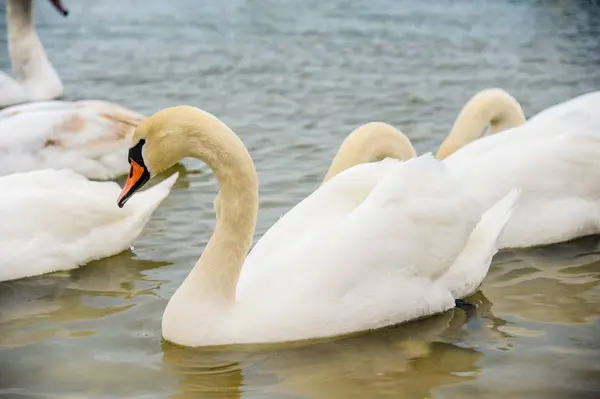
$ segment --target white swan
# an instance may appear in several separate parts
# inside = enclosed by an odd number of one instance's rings
[[[41,170],[0,177],[0,246],[0,281],[12,280],[62,270],[69,270],[95,260],[116,254],[128,248],[140,233],[153,212],[168,194],[177,178],[177,173],[141,194],[136,207],[121,210],[114,206],[114,198],[121,190],[116,182],[93,182],[80,175],[68,170]]]
[[[12,67],[16,80],[0,71],[0,108],[11,105],[34,101],[40,101],[58,98],[63,94],[63,86],[60,78],[47,57],[42,44],[34,28],[33,13],[33,0],[6,0],[6,18],[8,45]],[[59,0],[49,0],[64,16],[68,13]]]
[[[354,166],[332,178],[289,212],[319,213],[338,212],[337,199],[344,195],[354,199],[354,207],[346,206],[344,218],[326,228],[303,232],[301,226],[296,237],[261,257],[245,259],[252,242],[258,208],[258,181],[254,165],[243,143],[226,125],[210,114],[192,107],[181,106],[158,112],[137,127],[130,152],[131,171],[118,201],[120,207],[154,174],[166,169],[184,157],[195,157],[204,161],[214,172],[220,184],[220,209],[215,231],[196,265],[169,301],[163,316],[162,331],[167,340],[186,346],[271,342],[279,342],[336,335],[377,328],[444,311],[454,306],[455,299],[474,293],[484,277],[496,248],[495,243],[519,195],[515,189],[482,216],[458,181],[451,179],[440,162],[428,155],[404,162],[388,159],[381,162]],[[387,175],[365,193],[360,180],[373,174]],[[253,278],[252,271],[258,262],[268,265],[268,278]],[[246,277],[240,276],[243,264]]]
[[[71,102],[59,101],[32,103],[10,107],[0,111],[0,175],[43,169],[70,169],[91,179],[100,180],[108,180],[126,174],[128,169],[126,158],[128,147],[134,128],[145,117],[113,103],[89,100]]]
[[[94,100],[82,101],[42,101],[11,106],[0,111],[0,175],[42,169],[70,169],[91,179],[107,180],[126,174],[129,167],[125,156],[133,129],[145,116],[113,103]],[[33,24],[33,0],[7,0],[7,20],[10,55],[18,82],[5,75],[0,75],[0,105],[43,100],[57,97],[62,94],[62,83],[46,56]],[[57,8],[66,12],[59,0],[51,0]]]
[[[600,134],[600,90],[580,96],[542,111],[522,125],[508,130],[500,134],[488,136],[476,140],[476,136],[465,137],[449,136],[441,146],[438,155],[454,175],[464,183],[479,201],[484,209],[494,203],[505,194],[505,190],[515,186],[523,188],[523,194],[499,241],[499,248],[537,246],[561,242],[587,235],[600,233]],[[450,149],[459,149],[453,153]]]

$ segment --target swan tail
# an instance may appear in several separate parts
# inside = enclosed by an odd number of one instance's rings
[[[485,212],[476,226],[469,236],[467,243],[449,270],[441,277],[439,282],[447,288],[455,298],[463,298],[472,294],[476,291],[487,274],[493,257],[498,251],[498,240],[510,218],[514,208],[521,195],[521,189],[514,189]]]

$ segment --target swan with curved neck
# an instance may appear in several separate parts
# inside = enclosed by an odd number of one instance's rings
[[[454,299],[474,292],[487,272],[496,240],[519,194],[511,193],[482,216],[459,183],[449,178],[441,162],[428,155],[404,162],[388,159],[378,163],[357,165],[337,175],[292,209],[307,212],[337,210],[336,198],[351,192],[358,201],[339,222],[324,229],[313,228],[308,236],[298,233],[295,239],[260,257],[246,258],[252,243],[258,209],[258,178],[253,162],[243,143],[226,125],[209,113],[189,106],[180,106],[159,111],[136,127],[129,155],[131,170],[118,201],[120,208],[153,175],[164,171],[184,157],[194,157],[204,161],[213,171],[220,185],[219,215],[214,232],[199,260],[170,300],[163,314],[162,326],[163,336],[169,341],[188,346],[289,341],[330,336],[377,328],[444,311],[454,306]],[[360,184],[349,191],[345,181],[360,183],[365,174],[386,174],[366,196],[358,192]],[[269,264],[267,278],[258,280],[240,276],[241,269],[251,274],[256,263]],[[432,207],[424,212],[423,206]]]
[[[486,136],[462,147],[443,161],[449,170],[468,185],[472,193],[484,207],[495,202],[507,188],[515,186],[523,188],[523,195],[499,241],[499,248],[513,248],[546,245],[562,242],[584,236],[600,233],[600,221],[597,216],[600,205],[600,195],[596,182],[600,180],[600,170],[598,164],[600,150],[600,91],[584,94],[550,107],[531,117],[527,122],[499,134]],[[450,154],[462,140],[451,141],[450,136],[437,154]],[[473,135],[462,142],[471,140]]]
[[[353,166],[369,162],[375,159],[379,161],[389,157],[401,160],[405,160],[416,157],[416,153],[409,139],[404,134],[388,124],[379,122],[372,122],[363,125],[357,128],[348,135],[338,150],[323,181],[323,184],[341,172]]]
[[[33,11],[33,0],[6,0],[6,16],[8,47],[10,55],[12,70],[16,80],[11,78],[7,75],[0,73],[0,108],[15,104],[23,103],[31,101],[40,101],[58,98],[64,93],[61,79],[48,59],[41,42],[35,30]],[[68,12],[59,0],[49,0],[62,15],[66,16]]]
[[[481,90],[469,100],[464,106],[458,116],[450,132],[439,148],[437,154],[437,159],[444,159],[462,147],[481,137],[485,128],[489,123],[489,130],[492,134],[513,128],[522,125],[526,120],[522,108],[516,99],[502,89],[494,88]]]

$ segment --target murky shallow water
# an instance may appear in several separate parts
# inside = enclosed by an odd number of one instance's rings
[[[419,152],[434,150],[449,129],[460,107],[477,90],[495,85],[506,89],[520,100],[527,115],[584,92],[600,88],[600,6],[590,1],[461,1],[430,3],[380,1],[179,1],[108,0],[88,2],[66,1],[73,14],[63,21],[43,1],[38,1],[38,28],[51,58],[64,80],[67,98],[105,98],[149,114],[163,107],[185,103],[203,107],[223,119],[242,137],[256,162],[261,182],[261,208],[257,238],[284,212],[317,187],[339,143],[357,125],[377,119],[395,125],[410,136]],[[474,315],[457,310],[422,321],[347,338],[283,346],[192,350],[161,343],[160,318],[167,301],[200,254],[215,224],[212,203],[217,184],[204,165],[186,161],[175,189],[153,217],[133,250],[74,271],[0,284],[0,396],[8,398],[209,397],[425,397],[596,398],[600,393],[600,245],[596,236],[549,248],[500,252],[480,292],[472,298],[480,304]],[[7,70],[6,47],[1,48],[0,68]]]

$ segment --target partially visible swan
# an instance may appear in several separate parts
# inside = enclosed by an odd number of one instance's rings
[[[416,153],[408,137],[389,124],[378,122],[371,122],[360,126],[351,132],[343,142],[335,156],[323,181],[324,183],[343,171],[353,166],[369,162],[373,160],[382,160],[389,157],[401,160],[405,160],[416,157]]]
[[[131,171],[117,203],[121,207],[151,176],[164,170],[186,156],[201,159],[213,170],[220,184],[220,210],[215,230],[197,264],[170,300],[163,315],[162,330],[164,338],[181,345],[191,346],[288,341],[330,336],[377,328],[445,311],[453,307],[456,299],[473,293],[485,276],[496,248],[496,241],[519,196],[518,190],[513,190],[483,215],[463,187],[446,172],[442,163],[428,155],[402,162],[393,159],[355,166],[337,175],[296,206],[291,212],[317,213],[338,212],[337,199],[347,195],[355,200],[338,222],[326,228],[303,232],[260,258],[246,259],[254,233],[258,208],[258,179],[252,160],[241,140],[224,124],[211,114],[192,107],[180,106],[158,112],[137,126],[129,156]],[[375,173],[384,176],[365,193],[360,180]],[[267,278],[252,278],[252,269],[258,263],[269,265]]]
[[[16,78],[14,79],[0,71],[0,108],[11,105],[34,101],[40,101],[58,98],[63,94],[63,86],[59,76],[46,56],[43,46],[35,30],[33,18],[33,0],[6,0],[6,18],[8,45],[13,72]],[[68,12],[59,0],[49,0],[65,17]]]
[[[476,140],[475,136],[458,138],[449,136],[441,147],[438,153],[449,170],[465,184],[485,209],[502,197],[506,190],[515,186],[523,188],[523,194],[499,241],[499,247],[525,247],[552,244],[587,235],[600,233],[600,139],[600,91],[594,91],[551,107],[530,118],[525,124],[508,130],[500,134],[487,136]]]
[[[47,58],[42,45],[35,31],[33,20],[33,0],[7,0],[6,12],[10,55],[17,81],[4,74],[0,74],[0,106],[31,101],[40,101],[12,106],[0,111],[0,175],[47,168],[58,169],[68,168],[91,179],[106,180],[127,174],[128,166],[125,156],[133,129],[145,116],[113,103],[95,100],[79,101],[41,101],[58,97],[62,94],[62,84],[58,75]],[[67,14],[60,0],[50,0],[60,11]]]
[[[177,178],[177,173],[162,182],[140,194],[136,205],[124,210],[114,206],[114,198],[120,191],[119,184],[112,182],[93,182],[80,175],[68,170],[41,170],[0,177],[0,242],[0,281],[12,280],[56,271],[73,269],[92,261],[116,254],[128,248],[138,236],[153,212],[168,194]]]
[[[522,109],[518,101],[504,90],[497,88],[491,88],[482,90],[474,95],[463,107],[455,121],[453,126],[446,139],[439,148],[437,155],[438,159],[443,159],[460,148],[472,141],[480,137],[484,132],[485,128],[489,125],[489,133],[493,134],[507,130],[522,125],[526,120]]]
[[[15,106],[0,111],[0,175],[48,168],[55,169],[70,169],[91,179],[100,180],[109,180],[127,173],[128,167],[126,160],[128,145],[135,126],[145,117],[113,103],[90,100],[86,101],[57,101],[32,103]]]

